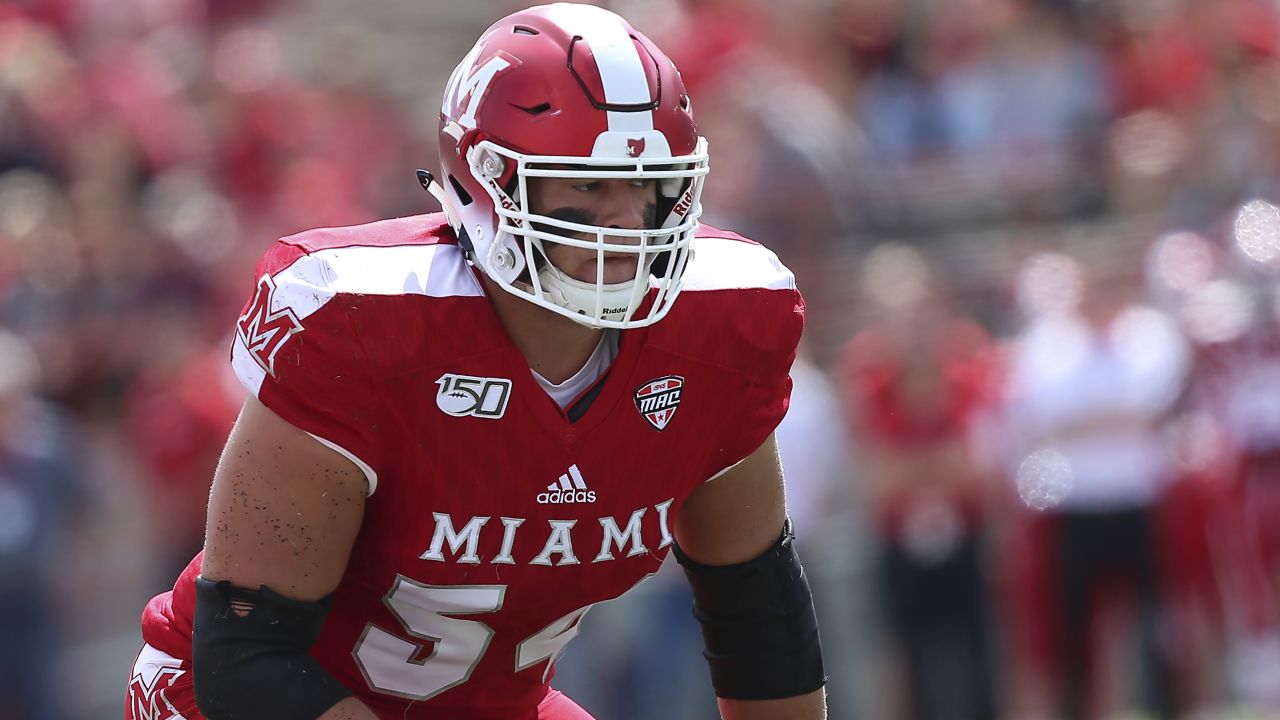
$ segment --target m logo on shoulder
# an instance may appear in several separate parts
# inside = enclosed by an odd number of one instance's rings
[[[294,334],[304,329],[296,314],[287,306],[273,312],[272,307],[276,286],[269,275],[263,275],[259,280],[254,297],[237,323],[237,333],[240,340],[259,365],[274,378],[276,374],[274,367],[277,354],[286,341]]]
[[[445,373],[435,382],[438,386],[437,405],[440,410],[453,417],[473,416],[482,418],[497,419],[504,415],[511,392],[512,381],[505,378],[494,378]]]

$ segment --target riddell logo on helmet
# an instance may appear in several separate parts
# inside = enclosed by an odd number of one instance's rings
[[[672,212],[677,215],[684,217],[691,208],[693,200],[692,192],[686,192],[679,202],[673,207]]]
[[[494,179],[490,178],[487,181],[488,185],[493,189],[498,200],[505,210],[516,211],[518,207],[507,195],[500,185]]]
[[[580,471],[575,464],[570,467],[567,473],[560,476],[558,481],[547,486],[547,491],[539,493],[536,498],[538,504],[563,504],[594,503],[597,498],[596,492],[588,489]]]

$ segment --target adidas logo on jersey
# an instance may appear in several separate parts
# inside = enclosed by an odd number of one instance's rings
[[[588,489],[584,480],[576,465],[571,465],[567,473],[560,476],[558,481],[548,485],[546,491],[538,494],[536,499],[539,504],[559,504],[592,503],[596,501],[597,497],[596,492]]]

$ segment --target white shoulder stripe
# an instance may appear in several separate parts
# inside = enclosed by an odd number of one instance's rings
[[[776,254],[764,246],[732,239],[714,238],[695,238],[692,245],[693,254],[683,278],[683,291],[702,291],[736,289],[750,289],[795,290],[796,286],[794,274],[779,260]]]
[[[482,290],[463,259],[460,248],[454,245],[407,245],[387,247],[359,246],[321,250],[301,257],[272,277],[276,288],[271,297],[271,312],[279,312],[288,307],[299,320],[304,320],[340,294],[389,295],[421,295],[435,297],[480,296]],[[245,345],[240,333],[235,333],[231,356],[232,367],[242,384],[257,397],[267,373]],[[348,450],[324,438],[312,435],[318,441],[354,462],[366,476],[372,494],[377,485],[377,474],[370,465]]]
[[[231,365],[237,377],[245,387],[251,391],[256,398],[259,394],[260,388],[265,379],[267,373],[249,352],[240,333],[236,332],[234,336],[231,354]]]
[[[301,257],[272,278],[277,286],[272,309],[289,306],[301,320],[317,310],[338,294],[456,296],[479,296],[483,292],[462,258],[460,247],[452,245],[408,245],[388,247],[361,246],[321,250]]]
[[[273,276],[275,289],[271,296],[270,312],[274,313],[289,309],[301,322],[340,294],[454,296],[481,296],[482,290],[462,258],[460,247],[450,245],[415,245],[386,247],[361,246],[322,250],[303,256]],[[266,373],[243,345],[238,333],[232,362],[237,374],[256,394]]]

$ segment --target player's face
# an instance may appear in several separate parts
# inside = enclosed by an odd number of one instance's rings
[[[569,222],[623,229],[639,229],[653,227],[656,215],[656,181],[644,179],[550,178],[532,178],[528,187],[530,211]],[[593,250],[546,242],[542,245],[549,260],[564,273],[579,281],[596,282],[597,254]],[[604,282],[608,284],[620,283],[633,279],[636,273],[636,255],[605,253]],[[634,242],[635,238],[605,237],[608,242],[620,244]],[[576,236],[587,240],[586,234]]]

